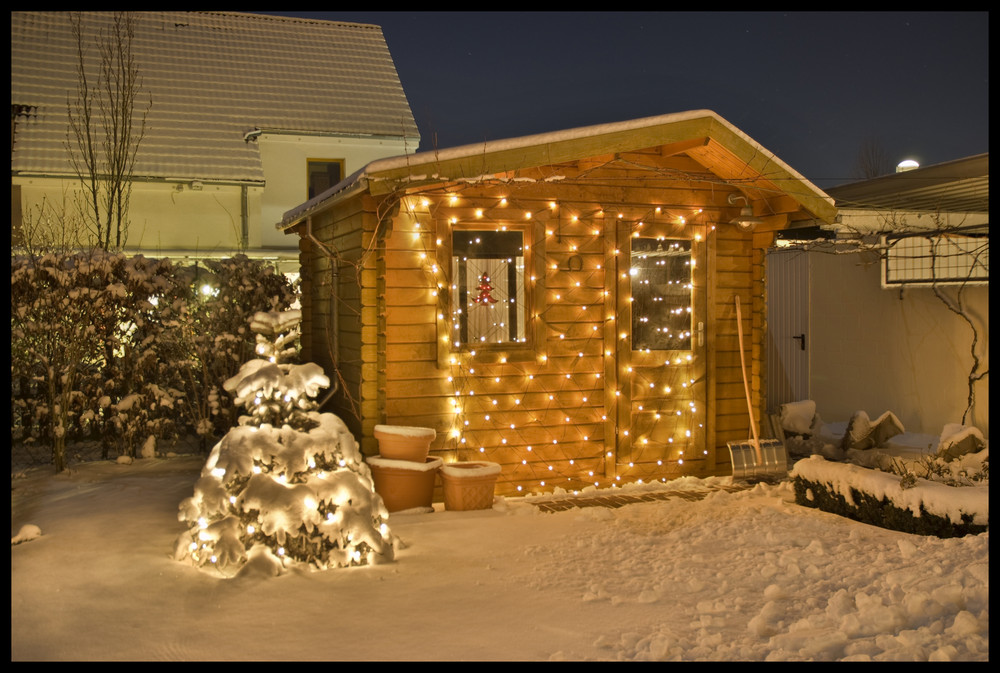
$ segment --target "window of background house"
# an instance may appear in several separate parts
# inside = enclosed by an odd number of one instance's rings
[[[343,176],[343,160],[307,160],[308,182],[308,199],[314,198],[342,180]]]
[[[526,341],[526,317],[524,231],[454,230],[452,240],[452,345],[496,344]]]

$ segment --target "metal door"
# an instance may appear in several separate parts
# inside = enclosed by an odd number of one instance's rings
[[[769,413],[776,413],[781,404],[809,399],[809,350],[810,346],[809,323],[809,285],[810,279],[808,254],[804,251],[775,249],[768,252],[766,259],[767,323],[767,405]]]

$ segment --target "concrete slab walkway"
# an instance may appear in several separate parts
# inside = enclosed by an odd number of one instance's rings
[[[603,492],[599,494],[571,496],[554,496],[550,498],[526,499],[526,502],[545,512],[557,512],[564,511],[574,508],[597,507],[618,508],[629,504],[676,499],[681,499],[689,501],[699,501],[703,499],[710,493],[720,490],[728,492],[736,492],[750,488],[750,484],[740,482],[729,485],[721,485],[713,486],[706,490],[674,490],[654,491],[635,493],[609,493]]]

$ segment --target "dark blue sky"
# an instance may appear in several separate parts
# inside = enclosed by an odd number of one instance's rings
[[[381,25],[422,136],[420,151],[696,109],[714,110],[822,188],[856,180],[855,163],[864,140],[875,140],[894,164],[907,157],[928,165],[988,152],[988,13],[847,12],[843,13],[619,12],[267,12]]]

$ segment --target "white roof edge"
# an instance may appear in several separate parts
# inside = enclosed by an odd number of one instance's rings
[[[696,110],[631,120],[579,127],[512,138],[488,141],[394,157],[376,160],[367,165],[370,173],[395,169],[409,165],[451,160],[484,153],[515,149],[548,143],[558,142],[611,133],[706,117],[714,118],[745,138],[744,134],[710,110]]]
[[[276,228],[284,229],[287,224],[351,187],[348,183],[366,181],[371,174],[411,166],[418,166],[438,161],[446,161],[477,155],[624,131],[708,117],[720,123],[748,144],[759,151],[793,177],[803,183],[831,205],[835,205],[834,199],[742,131],[713,111],[705,109],[699,109],[610,123],[586,126],[518,137],[452,147],[440,150],[433,150],[375,160],[322,194],[286,213]]]
[[[279,230],[284,229],[295,221],[299,220],[308,212],[316,209],[321,205],[341,193],[364,187],[368,183],[366,174],[369,164],[339,182],[320,194],[284,213],[281,221],[275,226]]]

